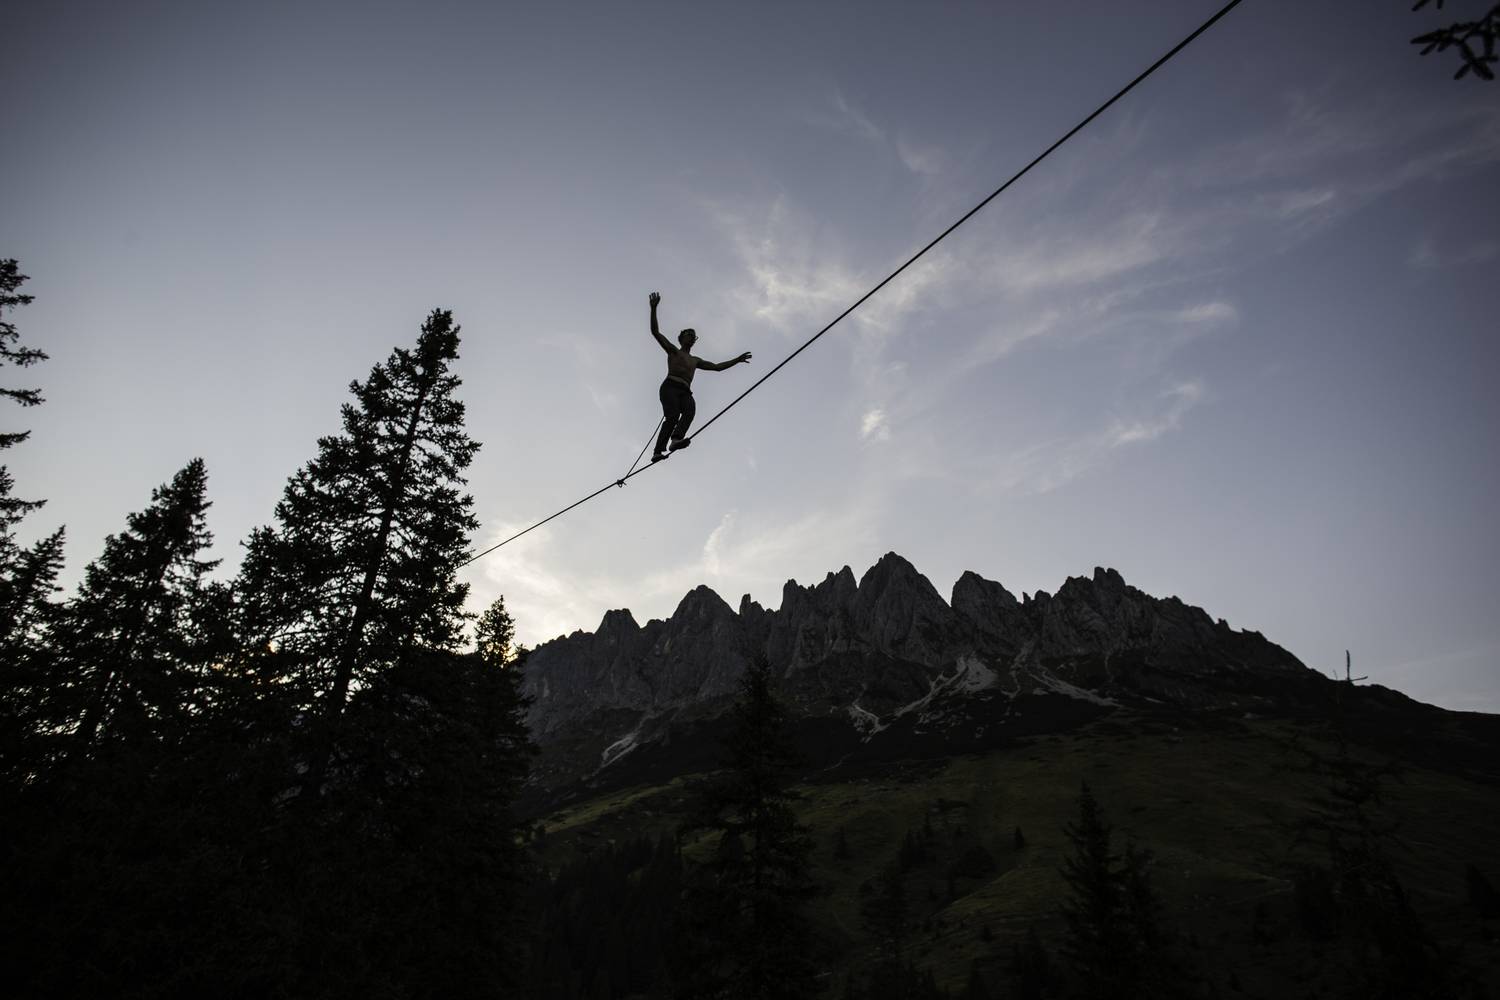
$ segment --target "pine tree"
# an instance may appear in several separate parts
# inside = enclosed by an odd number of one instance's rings
[[[34,779],[50,753],[40,746],[50,739],[43,724],[48,651],[46,631],[55,609],[51,602],[62,560],[63,533],[60,529],[28,548],[16,543],[15,528],[25,515],[41,507],[44,501],[19,499],[13,495],[14,482],[6,467],[0,464],[0,763],[0,779],[9,785]],[[4,315],[34,300],[18,290],[28,277],[20,273],[16,259],[0,259],[0,363],[26,367],[48,359],[46,353],[20,345],[17,329]],[[12,400],[25,408],[41,404],[40,390],[0,387],[0,397]],[[0,432],[0,451],[27,440],[30,431]]]
[[[50,697],[49,680],[54,652],[50,637],[59,609],[50,599],[57,590],[56,579],[62,565],[64,533],[61,529],[18,553],[9,574],[0,579],[0,763],[0,779],[9,784],[33,781],[55,753],[56,738],[45,725]]]
[[[32,599],[39,585],[44,588],[45,567],[51,565],[61,540],[46,540],[38,547],[28,550],[17,545],[14,535],[15,527],[26,514],[42,506],[42,501],[18,499],[12,495],[14,481],[6,468],[0,465],[0,644],[6,643],[21,626],[18,619],[34,608]],[[14,324],[5,319],[5,312],[30,303],[34,297],[17,291],[28,276],[19,274],[17,260],[4,258],[0,263],[0,363],[26,367],[47,359],[46,353],[18,345],[19,335]],[[39,405],[42,401],[39,390],[0,387],[0,397],[12,400],[24,407]],[[0,451],[26,440],[31,432],[0,432]]]
[[[20,346],[16,326],[4,318],[4,312],[32,302],[34,297],[17,291],[21,284],[28,280],[28,276],[19,273],[17,260],[0,258],[0,363],[25,368],[49,358],[45,353],[37,349]],[[43,401],[39,389],[17,389],[0,387],[0,398],[9,398],[24,407],[39,405]],[[0,449],[8,448],[25,440],[29,435],[29,431],[0,433]],[[10,500],[0,510],[8,511],[19,502]]]
[[[1149,878],[1150,855],[1128,844],[1123,855],[1114,853],[1112,831],[1086,782],[1080,791],[1078,818],[1064,829],[1073,851],[1064,861],[1062,874],[1069,891],[1062,910],[1068,930],[1064,951],[1085,995],[1112,1000],[1129,1000],[1179,995],[1186,984],[1166,953],[1165,938],[1160,923],[1160,908]]]
[[[0,661],[12,662],[23,648],[37,644],[52,609],[50,598],[58,589],[56,581],[62,565],[65,530],[59,529],[29,548],[17,550],[9,575],[0,580]]]
[[[107,735],[134,738],[179,735],[198,708],[210,651],[204,647],[200,610],[208,573],[216,563],[199,557],[213,542],[206,526],[206,473],[202,459],[193,459],[167,484],[154,490],[150,507],[127,518],[127,530],[106,539],[103,555],[88,566],[77,596],[68,604],[54,633],[58,654],[54,684],[64,713],[52,722],[75,730],[76,741],[84,747]]]
[[[354,401],[342,408],[343,433],[318,440],[318,453],[288,483],[276,509],[277,525],[256,530],[249,539],[239,584],[251,671],[275,677],[292,689],[305,708],[317,703],[326,719],[342,714],[351,690],[370,681],[412,649],[455,650],[461,641],[467,586],[454,579],[476,524],[461,476],[479,447],[463,430],[464,405],[453,396],[461,381],[449,369],[457,355],[459,330],[448,311],[435,309],[422,325],[415,349],[398,348],[362,382],[350,383]]]
[[[689,923],[700,935],[686,956],[682,993],[688,996],[722,996],[759,1000],[806,997],[820,991],[809,952],[811,933],[803,905],[819,891],[808,873],[812,842],[792,807],[796,797],[789,787],[796,758],[788,737],[786,710],[773,691],[769,665],[763,658],[746,669],[729,719],[726,768],[705,790],[694,820],[685,825],[684,834],[708,832],[713,854],[691,874],[686,896]]]
[[[49,358],[43,351],[19,345],[19,333],[14,324],[5,318],[5,313],[33,301],[33,297],[17,290],[29,277],[19,273],[17,260],[0,258],[0,366],[9,365],[28,367]],[[13,538],[14,526],[25,514],[41,506],[43,502],[22,500],[12,496],[13,481],[4,467],[0,465],[0,579],[9,578],[19,554]],[[38,405],[43,401],[39,389],[17,389],[0,386],[0,398],[10,399],[25,408]],[[30,431],[0,432],[0,451],[27,440]]]
[[[514,645],[514,620],[506,610],[503,595],[493,602],[480,616],[476,624],[476,654],[487,663],[502,667],[511,662],[517,650]]]

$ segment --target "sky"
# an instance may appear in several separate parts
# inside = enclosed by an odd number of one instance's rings
[[[484,445],[469,473],[482,549],[623,474],[658,419],[664,359],[647,332],[647,293],[660,291],[663,329],[695,327],[708,360],[754,352],[751,364],[694,379],[702,422],[1217,9],[1217,0],[1019,3],[62,3],[8,7],[0,59],[0,256],[17,257],[36,301],[8,318],[52,360],[27,372],[47,403],[3,418],[33,438],[5,455],[21,496],[47,498],[22,535],[68,527],[68,587],[152,491],[195,455],[207,461],[218,572],[231,575],[250,529],[269,522],[285,481],[334,430],[350,382],[414,337],[431,308],[451,308],[464,331],[458,370],[470,433]],[[946,595],[965,569],[1030,594],[1107,565],[1150,594],[1179,596],[1331,673],[1350,649],[1356,673],[1446,708],[1500,712],[1500,528],[1500,365],[1494,292],[1500,250],[1500,85],[1456,79],[1453,55],[1419,57],[1408,39],[1483,2],[1413,13],[1404,1],[1249,0],[670,460],[463,570],[476,611],[503,593],[525,643],[595,626],[611,607],[666,618],[694,585],[779,607],[783,585],[902,553]]]

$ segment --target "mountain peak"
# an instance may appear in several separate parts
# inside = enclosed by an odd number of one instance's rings
[[[884,592],[893,587],[904,588],[914,588],[923,592],[924,597],[929,595],[941,602],[941,598],[930,582],[905,558],[894,552],[888,552],[869,569],[858,582],[858,593],[863,601],[877,600]]]
[[[717,592],[706,585],[701,584],[691,590],[683,597],[672,616],[673,621],[684,621],[724,615],[734,615],[734,611]]]
[[[1112,568],[1104,568],[1095,566],[1092,579],[1096,585],[1107,586],[1117,589],[1123,589],[1126,585],[1120,573]]]
[[[633,633],[639,631],[639,626],[629,609],[614,609],[606,611],[597,630],[598,634]]]
[[[954,610],[976,624],[996,623],[1003,612],[1020,607],[1020,602],[1000,583],[988,580],[971,571],[965,571],[955,583],[950,604]]]

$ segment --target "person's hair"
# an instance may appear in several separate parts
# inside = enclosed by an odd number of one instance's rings
[[[685,344],[686,338],[690,337],[696,340],[697,338],[697,334],[693,328],[685,328],[679,333],[678,338],[680,344]]]

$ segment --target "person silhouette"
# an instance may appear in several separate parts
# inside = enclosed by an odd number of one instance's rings
[[[663,412],[663,420],[651,461],[656,462],[667,457],[669,438],[671,452],[686,447],[692,442],[685,435],[695,415],[695,404],[691,390],[691,381],[696,370],[722,371],[737,364],[748,362],[752,356],[750,352],[743,353],[732,360],[714,363],[694,356],[691,351],[698,337],[693,328],[682,329],[678,337],[679,345],[674,345],[659,332],[657,310],[661,295],[653,291],[649,296],[651,334],[666,353],[668,373],[658,392]]]

